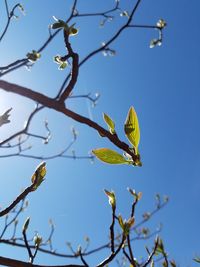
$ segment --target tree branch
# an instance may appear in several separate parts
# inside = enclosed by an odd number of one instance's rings
[[[68,117],[72,118],[80,123],[85,124],[94,129],[101,134],[106,137],[114,144],[119,148],[126,152],[132,157],[133,161],[137,161],[137,156],[131,151],[130,150],[128,145],[120,140],[117,135],[112,135],[109,131],[105,129],[95,122],[66,108],[65,107],[61,102],[51,98],[38,92],[32,90],[28,88],[2,80],[0,80],[0,88],[4,90],[5,91],[14,93],[23,96],[39,103],[47,107],[55,110],[64,114]]]
[[[17,260],[16,260],[9,258],[1,257],[0,255],[0,265],[2,266],[19,267],[85,267],[85,265],[78,265],[74,264],[64,265],[38,265],[25,262]]]

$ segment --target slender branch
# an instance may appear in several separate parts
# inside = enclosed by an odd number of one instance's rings
[[[5,0],[6,9],[7,15],[8,19],[7,17],[7,22],[5,27],[0,37],[0,42],[1,42],[7,31],[9,27],[11,20],[14,15],[14,12],[17,7],[21,5],[20,4],[16,4],[9,13],[7,1]]]
[[[2,73],[0,73],[0,77],[2,77],[4,75],[8,74],[8,73],[13,71],[17,69],[27,65],[29,59],[25,58],[24,59],[18,60],[6,66],[2,67],[0,67],[0,71],[2,70],[6,70]],[[51,34],[43,44],[37,51],[39,53],[41,53],[51,42],[58,34],[61,30],[62,29],[58,29],[52,34]],[[71,13],[69,17],[66,21],[66,23],[70,22],[70,21],[74,16],[73,14],[76,7],[77,1],[78,0],[74,0],[74,2]]]
[[[61,95],[59,99],[61,102],[61,103],[65,101],[68,97],[72,91],[77,81],[79,70],[79,58],[78,54],[74,52],[69,41],[69,33],[67,33],[64,29],[64,35],[65,45],[68,51],[68,56],[72,58],[72,66],[71,75],[71,79],[68,85]]]
[[[136,266],[133,254],[131,244],[130,235],[127,236],[127,241],[129,253],[130,254],[131,264],[134,266],[132,267],[136,267]]]
[[[123,253],[130,263],[131,263],[131,259],[127,252],[126,251],[124,247],[122,249]]]
[[[80,252],[79,252],[82,263],[87,267],[89,267],[89,266],[85,260],[82,254],[82,253],[81,249]]]
[[[148,28],[152,29],[156,29],[160,30],[161,28],[157,26],[153,25],[131,25],[131,24],[127,26],[130,28],[141,28],[150,29]]]
[[[5,2],[6,11],[8,19],[9,19],[9,11],[8,4],[7,0],[3,1]]]
[[[22,211],[24,207],[23,208],[24,204],[24,200],[23,198],[21,205],[19,209],[13,218],[12,218],[8,224],[7,221],[4,227],[0,236],[0,240],[1,240],[6,231],[11,224],[12,226],[12,222],[13,224],[17,218]],[[16,226],[14,228],[13,238],[15,234]]]
[[[27,132],[31,121],[36,113],[43,109],[45,107],[40,106],[42,107],[36,107],[34,111],[30,114],[26,123],[24,129],[16,133],[11,136],[0,142],[0,146],[1,146],[7,143],[11,140],[17,137],[18,136],[19,136],[26,133]],[[0,82],[1,83],[1,79]],[[1,85],[0,86],[1,88]]]
[[[114,259],[115,257],[120,251],[123,246],[126,239],[126,238],[123,234],[122,239],[122,240],[117,249],[114,253],[111,253],[109,257],[108,257],[99,264],[95,267],[103,267]]]
[[[21,261],[3,257],[0,256],[0,265],[2,266],[19,267],[85,267],[85,265],[78,265],[74,264],[64,265],[38,265],[34,264]]]
[[[157,247],[158,247],[159,242],[159,238],[157,238],[155,243],[153,251],[152,251],[147,260],[144,264],[144,265],[141,266],[144,267],[148,266],[148,264],[150,264],[152,260],[154,255],[155,255]]]
[[[54,256],[60,257],[63,258],[76,258],[78,257],[76,253],[73,251],[72,250],[72,254],[69,254],[61,253],[43,248],[42,246],[47,245],[42,243],[38,250],[41,252]],[[23,248],[25,247],[24,244],[15,241],[19,240],[23,240],[20,238],[15,238],[14,240],[2,239],[0,239],[0,243],[1,243],[14,246]],[[110,242],[109,242],[105,244],[86,252],[82,253],[83,256],[88,256],[95,253],[100,251],[104,249],[109,249],[110,247]],[[135,240],[139,240],[148,239],[150,238],[159,232],[160,231],[156,231],[149,236],[143,237],[138,236],[131,238],[131,242]],[[167,202],[164,202],[164,203],[154,209],[151,213],[151,217],[155,214],[166,205]],[[132,228],[132,230],[136,230],[138,227],[147,222],[147,220],[143,220],[145,219],[142,220]],[[115,240],[116,240],[121,237],[121,233],[120,235],[116,236]],[[30,248],[35,248],[35,246],[30,245]]]
[[[32,254],[30,246],[29,246],[26,234],[26,230],[23,230],[22,232],[24,240],[25,246],[28,252],[29,258],[29,262],[32,263],[33,263],[33,254]]]
[[[111,252],[114,253],[115,251],[115,242],[114,244],[115,239],[114,230],[115,220],[115,216],[116,206],[114,206],[116,205],[112,206],[112,222],[110,226],[110,231],[111,247]]]
[[[115,7],[109,10],[101,12],[91,13],[84,13],[80,14],[82,13],[77,13],[77,14],[73,16],[77,17],[87,17],[98,16],[102,16],[106,18],[108,18],[111,16],[107,15],[107,14],[111,13],[119,9],[119,2],[116,2],[116,3]]]
[[[98,48],[90,53],[84,58],[81,60],[78,67],[80,68],[82,65],[92,57],[100,52],[105,51],[103,50],[116,40],[121,33],[129,26],[138,7],[141,1],[142,0],[137,0],[137,1],[133,8],[128,20],[107,42],[102,46]],[[70,73],[65,79],[63,82],[61,87],[56,97],[56,99],[58,99],[62,93],[70,77]]]
[[[35,183],[38,181],[34,181],[36,182],[30,185],[32,186],[27,187],[12,203],[6,208],[4,210],[0,211],[0,217],[1,217],[7,214],[22,200],[31,192],[34,190]]]

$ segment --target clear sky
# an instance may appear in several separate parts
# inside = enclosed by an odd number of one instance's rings
[[[200,183],[199,179],[200,167],[200,147],[199,143],[200,129],[199,119],[200,109],[200,99],[199,88],[200,84],[199,19],[200,2],[196,0],[190,1],[143,0],[134,19],[134,23],[153,25],[161,18],[167,21],[162,47],[149,48],[150,40],[157,37],[157,32],[152,29],[127,29],[110,48],[116,50],[116,56],[104,57],[101,53],[81,67],[78,82],[74,90],[75,95],[89,93],[93,95],[97,92],[101,94],[98,104],[94,109],[86,99],[68,100],[67,105],[73,110],[91,118],[103,126],[102,112],[109,114],[115,121],[118,135],[126,141],[123,131],[123,125],[129,107],[133,105],[138,115],[141,131],[140,151],[143,164],[142,168],[135,168],[121,165],[117,166],[106,165],[97,160],[93,164],[88,160],[55,159],[47,162],[47,178],[38,191],[28,197],[30,204],[19,224],[22,225],[26,216],[31,216],[30,232],[36,230],[43,236],[48,236],[48,219],[52,218],[56,226],[54,241],[56,251],[67,252],[65,241],[70,241],[76,247],[80,244],[84,244],[84,238],[87,234],[91,240],[91,248],[104,244],[107,240],[111,214],[103,189],[113,189],[117,196],[118,213],[128,218],[132,200],[125,188],[130,187],[143,192],[143,197],[138,206],[136,221],[140,219],[143,212],[154,207],[154,194],[169,195],[170,203],[155,216],[149,224],[153,231],[161,221],[164,226],[161,234],[170,257],[174,258],[180,266],[195,266],[191,259],[196,255],[200,255],[199,237]],[[33,49],[38,49],[48,37],[48,25],[53,23],[52,15],[63,20],[67,18],[72,1],[24,1],[22,3],[26,11],[26,16],[19,14],[19,20],[13,20],[6,36],[0,44],[1,57],[0,66],[6,65],[17,59],[22,58]],[[77,123],[51,110],[45,109],[33,120],[32,132],[44,134],[43,120],[48,119],[52,134],[52,138],[48,146],[42,144],[41,140],[30,141],[34,148],[26,153],[44,155],[58,153],[71,142],[72,136],[69,127],[74,126],[79,133],[78,139],[73,147],[77,155],[86,156],[93,148],[104,147],[115,148],[107,140],[100,138],[95,131]],[[54,97],[66,76],[66,71],[59,71],[52,59],[54,55],[65,53],[62,35],[61,33],[47,48],[40,59],[30,71],[23,68],[4,76],[3,79],[23,85]],[[18,158],[1,158],[0,193],[0,206],[4,206],[19,193],[21,189],[29,184],[29,178],[40,160]],[[104,28],[98,27],[102,18],[80,18],[74,21],[80,33],[71,39],[72,45],[82,58],[109,38],[127,18],[120,17],[118,12],[114,21],[105,24]],[[1,140],[22,127],[25,119],[34,107],[34,102],[0,91],[0,113],[12,106],[11,123],[0,128]],[[78,0],[78,10],[82,12],[101,11],[113,6],[114,0],[100,1]],[[52,263],[66,263],[66,260],[39,254],[36,263],[47,264]],[[12,256],[23,260],[27,260],[27,252],[20,249],[12,249]],[[124,10],[129,10],[135,1],[121,0],[121,5]],[[88,263],[92,264],[106,255],[107,251],[89,258]],[[136,257],[144,255],[144,249],[139,243],[135,243]],[[1,246],[1,256],[11,256],[10,248]],[[0,19],[0,24],[5,23],[5,13]],[[1,156],[9,152],[0,149]],[[11,7],[16,1],[8,1]],[[4,11],[3,0],[0,9]],[[117,266],[115,261],[110,266]]]

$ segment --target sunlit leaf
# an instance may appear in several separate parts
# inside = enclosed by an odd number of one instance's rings
[[[170,262],[170,263],[172,267],[176,267],[177,266],[175,261],[173,260],[171,261]],[[200,262],[200,261],[199,260],[199,262]]]
[[[195,257],[193,260],[198,263],[200,263],[200,257]]]
[[[104,120],[106,123],[111,134],[114,134],[115,132],[115,124],[113,120],[105,113],[103,113],[103,116]]]
[[[42,237],[37,234],[36,234],[33,239],[34,242],[36,247],[39,247],[42,242]]]
[[[135,221],[135,219],[136,218],[132,217],[128,219],[127,224],[129,227],[130,228],[134,225]]]
[[[78,34],[78,29],[74,28],[75,27],[70,27],[69,30],[69,35],[73,35],[71,36]]]
[[[62,70],[66,68],[67,67],[67,63],[66,62],[62,62],[64,63],[60,64],[59,69]]]
[[[161,29],[162,29],[167,26],[167,24],[165,20],[161,19],[159,19],[156,25],[158,27]]]
[[[105,194],[107,195],[109,200],[109,204],[114,208],[116,205],[116,201],[115,194],[112,190],[111,192],[105,189],[104,190]]]
[[[124,230],[124,223],[121,215],[118,216],[118,221],[122,229]]]
[[[122,17],[128,17],[129,19],[129,16],[128,11],[125,10],[121,12],[120,15]]]
[[[26,55],[29,61],[33,63],[37,61],[41,56],[42,55],[35,50],[31,50],[33,51],[29,53],[26,54],[28,55]]]
[[[66,30],[68,30],[69,29],[68,24],[64,21],[60,19],[57,19],[54,15],[53,18],[56,22],[51,25],[51,28],[54,29],[58,29],[62,28]]]
[[[57,69],[61,70],[65,69],[68,65],[67,61],[63,60],[61,56],[60,55],[56,55],[54,58],[54,62],[58,64],[59,64],[59,68]]]
[[[31,179],[33,185],[34,184],[35,184],[33,188],[33,190],[36,190],[44,180],[44,178],[46,174],[46,162],[42,162],[36,169]]]
[[[132,106],[129,110],[125,123],[124,128],[125,133],[128,139],[133,146],[134,146],[136,154],[138,154],[138,147],[140,139],[140,132],[138,120],[137,115],[133,107]]]
[[[132,161],[128,160],[125,159],[122,155],[115,151],[107,148],[98,148],[100,149],[96,149],[92,150],[93,154],[100,160],[107,163],[112,164],[132,164]]]

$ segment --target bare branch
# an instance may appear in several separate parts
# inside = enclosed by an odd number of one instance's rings
[[[3,257],[0,256],[0,265],[2,266],[19,267],[85,267],[85,265],[78,265],[74,264],[64,265],[38,265],[30,263],[25,262],[12,259]]]

